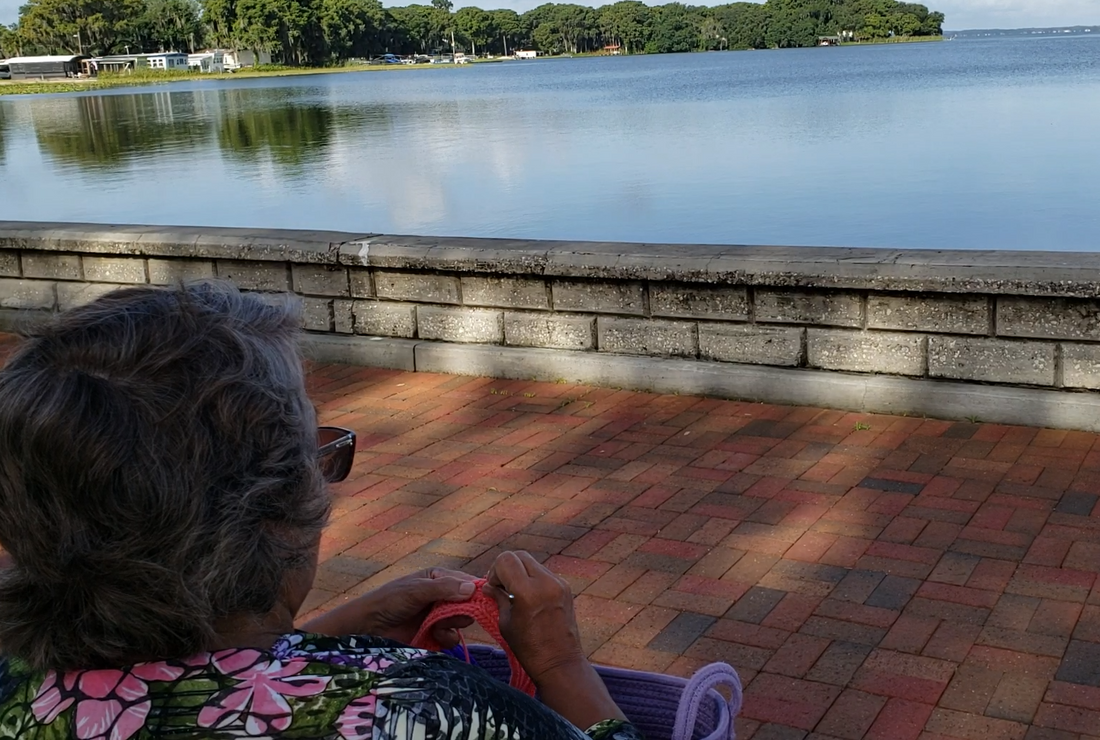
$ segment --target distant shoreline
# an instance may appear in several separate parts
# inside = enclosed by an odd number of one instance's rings
[[[1084,35],[1100,34],[1100,25],[1076,25],[1074,26],[1062,26],[1008,29],[977,29],[943,30],[944,37],[974,38],[995,37],[1024,37],[1047,36]]]
[[[421,69],[453,69],[471,65],[446,65],[418,64],[414,65],[363,65],[340,67],[283,67],[268,69],[247,69],[233,72],[206,74],[179,72],[147,72],[134,75],[103,77],[92,79],[61,79],[34,81],[0,81],[0,96],[62,94],[100,91],[130,87],[143,87],[184,82],[271,78],[328,74],[407,71]],[[888,45],[943,42],[945,36],[915,36],[843,43],[843,47]],[[607,56],[599,53],[583,53],[579,54],[541,57],[539,61],[569,58],[589,58]],[[498,58],[473,61],[474,65],[497,62],[505,63],[512,61]],[[720,53],[713,51],[697,51],[690,54]],[[632,56],[663,56],[659,55],[640,54]],[[531,63],[518,61],[517,64]]]
[[[851,42],[845,42],[839,45],[844,47],[855,46],[866,46],[885,45],[942,42],[947,38],[942,36],[920,36],[891,38]]]

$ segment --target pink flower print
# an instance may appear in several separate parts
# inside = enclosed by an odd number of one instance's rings
[[[337,720],[336,728],[342,740],[371,740],[373,736],[374,721],[378,710],[377,699],[374,693],[370,693],[349,703]]]
[[[129,669],[129,673],[134,676],[147,682],[168,682],[177,680],[187,672],[184,668],[157,661],[156,663],[147,663],[137,664]],[[205,665],[204,661],[201,665]]]
[[[144,724],[150,708],[150,702],[146,701],[127,707],[116,699],[108,700],[88,700],[77,703],[75,714],[75,722],[76,736],[82,740],[125,740],[135,734]]]
[[[62,712],[75,704],[74,721],[76,735],[79,740],[127,740],[141,729],[151,708],[147,681],[172,681],[183,674],[183,669],[159,663],[137,665],[128,671],[112,670],[97,670],[63,673],[59,686],[57,674],[50,672],[32,703],[32,713],[41,722],[49,724]]]
[[[189,668],[196,669],[205,669],[209,664],[212,656],[208,653],[201,653],[194,656],[181,660],[182,663]]]
[[[44,724],[50,724],[76,701],[74,697],[68,694],[72,689],[78,674],[68,673],[63,675],[63,686],[58,685],[59,673],[50,670],[38,691],[31,705],[32,713],[38,721]]]
[[[283,731],[290,727],[293,712],[285,697],[315,697],[327,688],[330,677],[298,675],[308,664],[305,660],[280,661],[263,659],[261,652],[253,650],[216,652],[211,662],[220,672],[239,680],[232,688],[220,692],[199,712],[198,723],[200,727],[221,729],[241,722],[249,736],[267,735],[271,730]]]

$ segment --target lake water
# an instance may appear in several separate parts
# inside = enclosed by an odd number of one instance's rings
[[[961,40],[932,44],[513,62],[456,68],[187,83],[100,93],[0,99],[0,219],[316,228],[381,233],[675,242],[1067,250],[1100,250],[1100,38]]]

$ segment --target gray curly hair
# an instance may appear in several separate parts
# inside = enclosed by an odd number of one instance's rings
[[[270,612],[287,573],[306,564],[329,511],[316,461],[317,441],[314,411],[306,394],[297,343],[300,315],[296,304],[268,300],[221,283],[201,283],[170,289],[139,287],[120,290],[64,314],[31,334],[0,373],[0,543],[14,562],[0,573],[0,642],[4,652],[40,670],[116,667],[142,661],[189,656],[210,648],[219,618]]]

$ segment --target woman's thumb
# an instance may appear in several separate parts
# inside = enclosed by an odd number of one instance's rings
[[[470,600],[476,590],[476,584],[472,581],[459,579],[450,576],[430,580],[430,586],[433,601],[447,601],[458,602]]]

